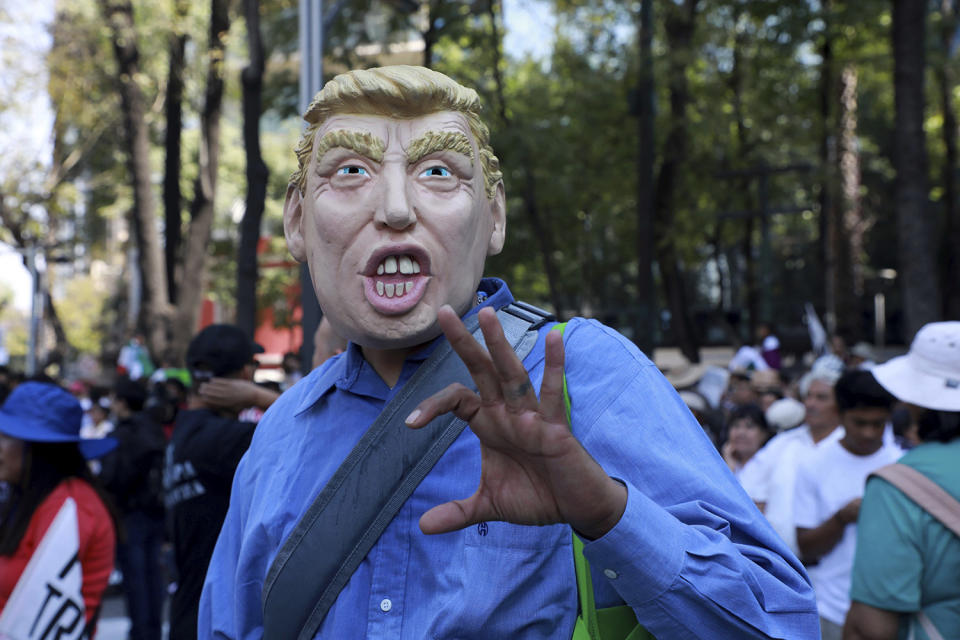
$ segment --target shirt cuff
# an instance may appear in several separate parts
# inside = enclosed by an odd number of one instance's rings
[[[619,522],[601,538],[591,541],[584,540],[584,553],[592,568],[594,576],[602,574],[626,602],[633,606],[655,599],[671,586],[682,569],[685,555],[684,538],[684,525],[668,512],[630,484],[617,479],[627,487],[628,496],[626,509]]]

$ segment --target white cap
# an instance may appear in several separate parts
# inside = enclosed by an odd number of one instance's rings
[[[787,397],[775,401],[765,410],[765,417],[769,425],[778,432],[798,426],[804,421],[806,412],[805,407],[802,403],[793,398]]]

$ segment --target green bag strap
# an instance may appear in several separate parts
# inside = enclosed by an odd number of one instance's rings
[[[573,640],[656,640],[636,620],[633,609],[626,605],[612,607],[598,611],[595,604],[594,592],[589,563],[583,553],[584,545],[581,539],[571,530],[580,614],[574,634]],[[568,424],[572,427],[572,411],[565,373],[562,379],[564,402]],[[558,330],[563,337],[566,326],[565,322],[556,324],[551,330]]]
[[[590,638],[598,640],[602,637],[599,629],[589,564],[583,554],[584,543],[571,529],[580,613],[586,626]],[[562,378],[564,403],[568,422],[572,428],[571,415],[571,405],[565,373]],[[566,322],[556,324],[553,330],[558,330],[563,337],[566,326]]]

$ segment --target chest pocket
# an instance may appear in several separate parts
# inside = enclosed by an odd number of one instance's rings
[[[496,521],[484,522],[473,525],[466,530],[464,542],[467,547],[513,549],[519,550],[540,551],[561,547],[569,549],[570,528],[566,525],[528,526]]]

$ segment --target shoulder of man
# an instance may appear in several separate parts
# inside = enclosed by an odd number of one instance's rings
[[[580,364],[583,360],[592,367],[601,369],[614,363],[631,362],[639,366],[653,366],[653,362],[626,337],[616,330],[593,319],[575,317],[567,321],[564,332],[565,358],[566,363]]]

